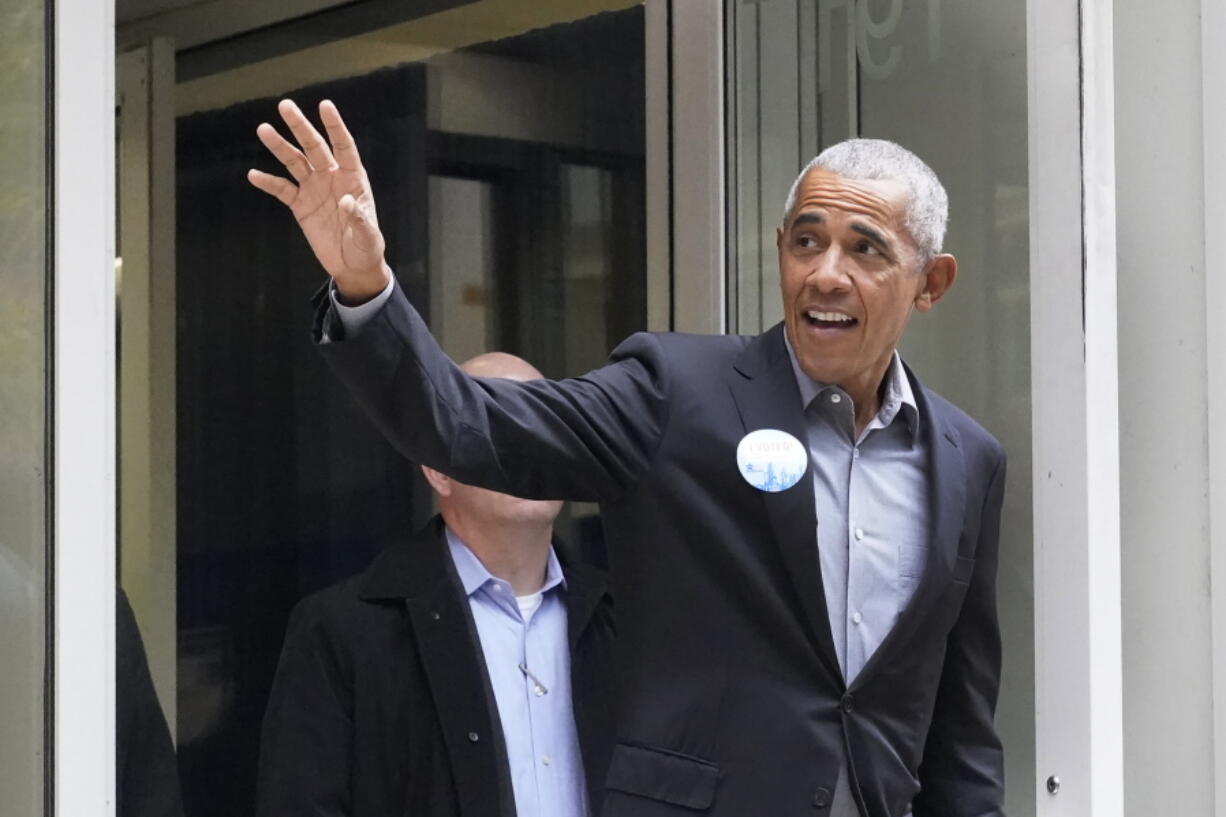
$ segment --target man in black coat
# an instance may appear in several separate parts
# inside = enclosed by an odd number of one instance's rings
[[[391,441],[405,454],[460,479],[523,496],[559,496],[600,501],[618,602],[619,721],[603,812],[610,817],[681,817],[698,811],[717,817],[1002,817],[1004,794],[1002,748],[993,725],[1002,658],[994,589],[1006,458],[998,442],[970,418],[924,386],[902,362],[896,346],[913,312],[931,310],[953,283],[958,265],[941,248],[949,206],[932,169],[897,144],[854,139],[823,151],[797,178],[776,233],[784,322],[755,337],[638,334],[615,349],[608,365],[577,379],[515,383],[472,378],[446,359],[386,265],[372,194],[352,138],[331,102],[319,106],[331,147],[288,99],[279,108],[301,151],[264,124],[256,132],[295,181],[251,171],[250,182],[289,206],[334,284],[320,299],[315,332],[326,360]]]
[[[259,817],[550,817],[577,817],[598,811],[612,739],[612,611],[602,572],[578,564],[561,568],[551,544],[551,528],[561,502],[522,500],[468,486],[423,468],[438,498],[441,515],[410,539],[383,552],[363,573],[301,601],[293,613],[264,721],[259,778]],[[492,353],[464,364],[467,372],[494,377],[525,379],[541,376],[523,360]]]

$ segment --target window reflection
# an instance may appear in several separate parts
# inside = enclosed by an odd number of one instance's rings
[[[0,301],[0,645],[4,656],[0,682],[0,799],[7,814],[39,814],[43,809],[45,621],[45,593],[48,534],[46,527],[47,457],[47,354],[46,133],[47,88],[44,74],[46,39],[44,3],[39,0],[11,0],[0,5],[0,178],[0,258],[5,294]]]
[[[227,71],[195,75],[207,55],[181,56],[177,158],[177,432],[178,734],[187,814],[252,813],[260,724],[290,609],[300,598],[363,568],[385,545],[413,530],[432,514],[431,500],[416,468],[391,450],[325,370],[309,339],[309,296],[325,279],[281,205],[247,187],[245,171],[269,162],[253,134],[256,123],[274,120],[276,99],[289,94],[310,112],[323,97],[335,100],[360,143],[397,278],[455,359],[493,348],[521,355],[552,377],[578,374],[600,363],[617,340],[644,326],[643,9],[624,2],[555,4],[487,2],[276,55],[255,48],[250,65],[226,55]],[[571,508],[558,523],[571,549],[599,561],[603,553],[593,508]]]

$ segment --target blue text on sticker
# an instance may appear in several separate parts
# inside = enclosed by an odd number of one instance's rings
[[[756,489],[768,492],[777,492],[789,489],[797,483],[807,470],[808,452],[801,442],[789,433],[775,429],[758,429],[744,436],[738,444],[736,453],[738,469],[745,480]]]

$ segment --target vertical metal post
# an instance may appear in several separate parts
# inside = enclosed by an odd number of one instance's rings
[[[724,84],[724,4],[707,0],[671,0],[671,227],[673,293],[671,329],[690,332],[721,333],[726,330],[726,218]]]
[[[1123,812],[1122,689],[1119,500],[1119,450],[1115,264],[1114,84],[1111,4],[1072,4],[1059,0],[1029,0],[1028,9],[1029,140],[1035,546],[1036,740],[1038,814],[1044,817],[1119,817]]]
[[[120,55],[117,62],[119,248],[122,269],[117,281],[119,304],[119,540],[121,581],[132,605],[142,636],[154,684],[173,735],[176,720],[177,617],[176,612],[176,365],[174,127],[174,44],[169,38],[157,38],[150,43]]]
[[[1226,433],[1220,419],[1226,416],[1226,326],[1221,317],[1226,311],[1226,236],[1212,228],[1204,230],[1204,251],[1206,328],[1209,540],[1211,592],[1214,806],[1214,817],[1226,817]],[[1226,157],[1221,148],[1226,135],[1226,110],[1221,101],[1226,98],[1226,10],[1218,0],[1201,0],[1201,33],[1204,190],[1204,225],[1219,225],[1226,217]]]
[[[115,509],[114,92],[114,0],[55,0],[54,13],[54,351],[53,355],[54,421],[54,809],[62,817],[108,817],[115,812]]]

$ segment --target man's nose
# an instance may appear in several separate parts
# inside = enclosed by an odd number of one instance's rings
[[[806,283],[821,292],[839,292],[850,288],[850,279],[846,271],[846,264],[848,260],[843,252],[836,246],[832,246],[817,256],[815,263],[807,278]]]

